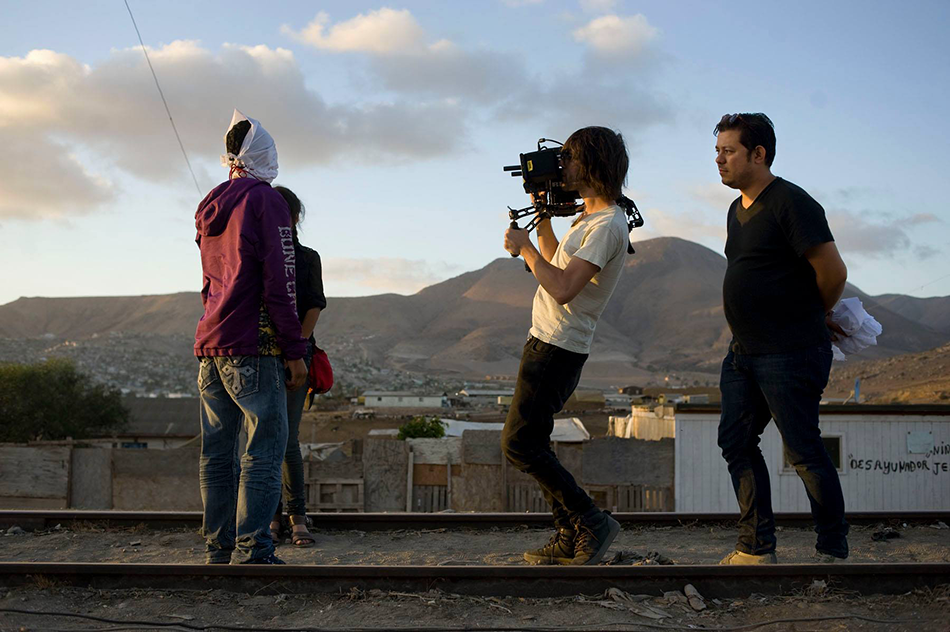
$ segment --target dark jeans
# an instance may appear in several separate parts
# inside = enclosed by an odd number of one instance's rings
[[[591,499],[577,484],[574,478],[560,463],[549,445],[554,423],[553,415],[559,412],[578,384],[587,355],[571,352],[530,337],[525,345],[514,395],[502,434],[501,445],[504,455],[517,469],[530,475],[537,480],[546,500],[551,506],[555,524],[559,527],[572,528],[571,518],[587,514],[596,509]]]
[[[306,495],[303,464],[299,442],[299,429],[308,388],[306,384],[295,391],[287,391],[288,439],[282,469],[283,496],[278,505],[275,517],[279,517],[283,510],[283,498],[286,498],[288,515],[299,516],[306,516]],[[308,368],[313,355],[312,344],[308,342],[308,351],[303,359]]]
[[[721,376],[722,409],[718,442],[728,466],[740,508],[739,535],[736,550],[755,555],[773,552],[776,548],[775,525],[771,502],[769,471],[759,448],[760,436],[773,418],[783,439],[785,456],[803,481],[816,525],[818,551],[842,558],[848,557],[847,535],[849,528],[844,516],[844,501],[838,474],[822,442],[818,423],[820,398],[828,380],[832,358],[829,344],[778,354],[747,355],[730,350],[723,362]]]

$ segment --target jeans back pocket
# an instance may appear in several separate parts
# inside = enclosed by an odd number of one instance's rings
[[[259,356],[233,356],[220,359],[219,367],[221,378],[228,390],[234,398],[239,399],[257,393],[259,389],[260,375]]]
[[[219,379],[218,371],[213,358],[207,357],[203,357],[199,359],[198,389],[202,392]]]

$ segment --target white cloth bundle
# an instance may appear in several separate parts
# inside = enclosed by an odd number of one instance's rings
[[[862,302],[856,297],[851,297],[840,301],[831,314],[832,321],[844,331],[847,337],[841,337],[833,343],[832,349],[835,360],[844,361],[847,354],[854,354],[870,346],[877,344],[877,338],[882,332],[882,325],[864,309]]]
[[[226,167],[236,167],[242,169],[255,178],[271,183],[276,177],[278,172],[278,163],[276,145],[273,139],[257,120],[247,117],[235,108],[233,113],[232,120],[228,128],[228,132],[238,123],[245,120],[249,122],[251,126],[237,155],[230,153],[221,156],[221,164]]]

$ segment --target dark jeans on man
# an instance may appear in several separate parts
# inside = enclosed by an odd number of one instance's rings
[[[537,480],[547,502],[551,505],[555,523],[559,527],[573,529],[571,518],[587,514],[596,509],[591,499],[577,484],[574,478],[560,463],[550,446],[550,438],[554,424],[553,414],[559,412],[578,384],[587,355],[571,352],[530,336],[525,345],[514,395],[502,434],[501,445],[504,455],[517,469],[530,475]]]
[[[759,447],[760,436],[773,418],[784,442],[785,456],[803,481],[816,525],[818,551],[840,558],[848,557],[847,535],[849,528],[844,516],[844,501],[838,474],[822,442],[819,427],[819,402],[829,376],[832,359],[829,343],[784,353],[752,355],[739,353],[734,345],[723,361],[721,375],[722,409],[718,442],[728,466],[740,508],[739,535],[736,550],[757,556],[775,551],[776,546],[775,525],[771,502],[769,471]]]

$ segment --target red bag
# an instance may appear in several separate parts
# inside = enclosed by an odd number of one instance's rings
[[[308,411],[311,406],[314,395],[326,393],[331,390],[333,383],[333,372],[326,352],[315,346],[314,351],[309,368],[308,375],[308,393],[306,399],[306,407]]]

